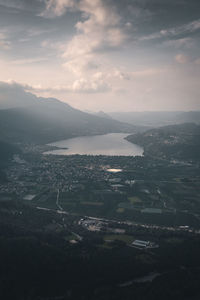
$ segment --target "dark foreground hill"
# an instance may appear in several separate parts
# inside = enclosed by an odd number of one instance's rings
[[[16,200],[1,201],[0,214],[0,293],[1,299],[8,300],[14,299],[19,300],[80,300],[147,300],[169,300],[197,300],[200,296],[199,284],[200,276],[200,260],[199,256],[200,242],[198,236],[180,238],[172,233],[159,234],[163,244],[160,248],[149,252],[129,247],[124,242],[114,241],[109,248],[104,246],[103,235],[86,232],[81,242],[71,245],[67,238],[71,234],[69,230],[76,230],[74,223],[74,216],[67,216],[65,221],[68,226],[63,227],[63,216],[52,211],[39,210]],[[158,276],[152,282],[144,279],[156,271]]]
[[[200,126],[192,123],[185,123],[185,124],[166,126],[159,128],[149,130],[144,133],[140,133],[135,135],[131,135],[127,137],[129,141],[140,145],[144,147],[144,152],[146,155],[150,155],[164,158],[184,160],[200,160]]]
[[[10,144],[6,143],[2,141],[0,141],[0,183],[6,181],[6,175],[4,171],[4,169],[5,169],[12,158],[14,154],[16,154],[20,153],[20,152],[19,148]]]
[[[8,143],[4,142],[0,140],[0,165],[5,164],[12,158],[13,154],[15,154],[19,153],[20,149],[19,151],[18,147],[12,145]]]

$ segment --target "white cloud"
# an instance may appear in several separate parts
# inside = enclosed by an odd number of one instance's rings
[[[82,74],[88,73],[91,71],[96,71],[99,67],[100,69],[100,63],[99,63],[95,60],[94,60],[93,56],[89,55],[84,55],[83,57],[81,56],[77,58],[72,59],[62,65],[66,68],[76,76],[82,76]]]
[[[127,24],[122,24],[121,18],[117,11],[115,6],[108,2],[101,0],[78,0],[74,1],[66,0],[49,0],[46,4],[46,9],[43,13],[44,16],[54,17],[63,15],[68,9],[72,9],[82,13],[82,20],[76,23],[75,27],[76,29],[76,33],[70,41],[58,47],[62,52],[62,58],[64,61],[63,66],[75,76],[75,85],[74,83],[75,90],[79,90],[79,86],[83,90],[87,91],[91,90],[98,91],[109,89],[104,84],[100,84],[101,88],[96,88],[97,83],[93,81],[94,75],[97,71],[97,69],[106,75],[106,66],[107,62],[104,54],[111,51],[116,50],[122,47],[127,38],[127,27],[131,27]]]
[[[22,65],[33,64],[43,62],[48,60],[48,58],[46,57],[38,57],[34,58],[20,59],[11,61],[11,64],[16,65]]]
[[[196,66],[197,65],[200,65],[200,58],[197,58],[195,61]]]
[[[197,30],[200,29],[200,19],[196,20],[192,22],[187,24],[184,29],[186,30],[184,31],[188,31],[192,32]]]
[[[42,3],[46,0],[0,0],[0,5],[4,7],[13,13],[19,13],[24,11],[33,12],[37,14],[37,12],[41,10],[44,5],[44,3]]]
[[[103,93],[111,91],[111,86],[109,85],[101,72],[97,72],[89,79],[84,78],[80,78],[70,83],[59,85],[44,86],[40,85],[29,85],[24,83],[20,83],[13,80],[8,80],[4,82],[11,87],[12,87],[20,89],[24,89],[25,91],[29,91],[39,93],[52,92],[63,93],[61,92],[70,93]]]
[[[106,4],[101,0],[95,0],[91,1],[87,0],[82,0],[77,3],[77,8],[84,14],[85,18],[83,21],[79,21],[76,25],[77,33],[67,45],[63,56],[67,61],[76,59],[82,57],[86,56],[91,55],[111,49],[114,49],[120,47],[126,39],[126,35],[121,25],[120,21],[120,17],[115,10],[113,6],[104,5]]]
[[[188,38],[173,39],[171,40],[164,41],[162,45],[164,46],[178,48],[183,48],[183,47],[188,49],[192,47],[193,47],[194,43],[194,39],[188,37]]]
[[[9,42],[7,38],[5,34],[6,33],[0,32],[0,49],[9,50],[11,47],[11,45],[10,40]]]
[[[0,40],[0,49],[2,49],[6,50],[10,49],[10,43],[4,40]]]
[[[141,37],[139,40],[143,41],[148,40],[164,38],[167,38],[177,36],[183,34],[191,33],[196,31],[200,29],[200,19],[194,21],[183,25],[168,29],[163,29],[158,32],[145,36]]]
[[[113,71],[107,74],[107,77],[110,78],[116,78],[122,80],[130,80],[131,76],[130,72],[125,72],[118,69],[114,69]]]
[[[190,59],[189,58],[188,56],[181,53],[180,53],[176,55],[175,58],[176,62],[180,64],[184,64],[188,63]]]
[[[200,19],[199,19],[197,20],[196,20],[186,24],[184,24],[175,28],[172,28],[168,30],[166,30],[166,34],[171,35],[177,35],[189,32],[193,32],[200,29]]]
[[[44,17],[51,18],[58,16],[60,16],[64,14],[68,8],[73,8],[75,5],[76,0],[46,0],[46,6],[45,11],[43,11],[40,15]]]
[[[22,2],[19,0],[14,0],[16,1],[10,0],[1,0],[1,3],[0,4],[4,6],[4,7],[18,9],[22,9],[24,7]]]
[[[122,81],[138,80],[142,82],[145,79],[151,78],[151,79],[164,73],[167,70],[159,69],[145,69],[140,71],[130,72],[125,72],[115,68],[106,73],[100,71],[92,74],[89,78],[79,76],[79,78],[73,81],[60,85],[53,85],[49,86],[33,85],[32,86],[24,84],[19,84],[22,86],[28,91],[32,91],[38,93],[50,92],[63,93],[89,93],[87,94],[96,93],[106,93],[116,90],[112,87],[116,79],[119,83],[119,80]],[[119,89],[120,85],[116,88]]]
[[[47,35],[45,34],[51,33],[55,31],[54,29],[45,29],[35,28],[31,28],[26,31],[29,38],[30,37],[34,37],[42,35]]]
[[[107,92],[111,90],[111,88],[101,77],[101,79],[97,77],[96,79],[95,76],[91,79],[93,80],[89,80],[82,78],[81,78],[75,81],[72,86],[72,90],[73,92],[84,93],[102,93]]]

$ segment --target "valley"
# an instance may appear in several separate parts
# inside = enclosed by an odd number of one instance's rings
[[[172,297],[172,293],[167,293],[168,287],[175,276],[177,281],[176,289],[180,294],[180,285],[186,285],[180,295],[187,289],[191,291],[196,285],[196,281],[187,278],[200,278],[198,253],[200,245],[200,218],[199,185],[200,177],[199,168],[196,163],[183,163],[137,156],[110,156],[70,155],[66,156],[52,155],[44,155],[32,147],[23,154],[15,154],[14,159],[8,163],[6,171],[7,182],[0,185],[1,264],[3,272],[5,294],[11,296],[24,294],[29,297],[33,280],[38,288],[32,288],[32,297],[44,299],[62,299],[76,299],[82,295],[91,300],[95,294],[96,299],[109,299],[110,292],[115,295],[115,299],[120,299],[126,295],[127,299],[145,297],[147,292],[149,299],[159,299],[163,290]],[[138,240],[155,244],[153,248],[139,248],[133,246],[133,242]],[[6,287],[10,284],[14,267],[18,277],[9,293]],[[160,273],[149,281],[138,281],[138,278],[146,278],[155,273]],[[24,276],[32,268],[31,278]],[[11,254],[14,265],[7,263]],[[20,261],[24,260],[24,254],[26,258],[26,264],[20,265]],[[24,253],[28,248],[29,256]],[[153,294],[149,293],[152,288]]]
[[[139,299],[186,299],[185,294],[191,295],[195,300],[199,298],[200,262],[199,258],[200,240],[200,194],[199,125],[188,123],[148,129],[144,126],[137,126],[113,120],[101,113],[97,116],[79,111],[55,99],[42,99],[22,93],[29,104],[25,107],[1,109],[0,176],[0,290],[2,299],[63,300],[82,300]],[[56,110],[58,115],[52,114]]]

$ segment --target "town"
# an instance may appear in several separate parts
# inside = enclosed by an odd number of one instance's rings
[[[11,200],[16,196],[25,203],[32,206],[63,211],[81,216],[87,216],[133,222],[144,224],[151,224],[165,226],[176,226],[191,227],[196,229],[200,227],[200,208],[199,197],[200,189],[199,185],[200,177],[199,167],[197,163],[178,161],[172,161],[160,159],[156,160],[149,157],[113,156],[88,156],[72,155],[68,156],[50,155],[44,155],[36,146],[35,151],[31,150],[27,151],[22,155],[16,154],[6,172],[8,181],[0,185],[0,195],[1,199]]]

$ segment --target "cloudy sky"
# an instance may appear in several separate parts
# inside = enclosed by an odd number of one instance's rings
[[[96,111],[100,110],[109,111],[162,110],[200,110],[200,0],[194,0],[34,0],[0,0],[0,81],[20,84],[28,91],[41,96],[55,97],[83,110]]]

